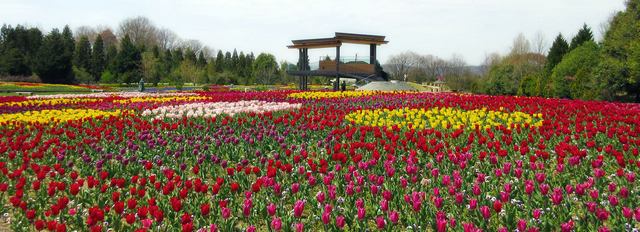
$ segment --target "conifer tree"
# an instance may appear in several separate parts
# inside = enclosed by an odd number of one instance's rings
[[[586,42],[590,42],[588,41],[594,42],[593,34],[590,28],[585,23],[574,38],[573,38],[569,47],[569,51],[573,50]]]
[[[90,70],[91,58],[91,45],[87,36],[81,36],[78,42],[74,51],[74,55],[73,64],[78,68],[84,69],[86,71]]]
[[[201,51],[198,56],[197,61],[196,63],[199,68],[203,68],[207,65],[207,61],[205,57],[204,52]]]
[[[53,29],[48,35],[44,37],[42,45],[39,50],[34,65],[34,71],[44,83],[73,83],[74,81],[72,73],[72,53],[68,53],[68,41],[57,29]]]
[[[215,71],[218,73],[222,73],[224,70],[225,69],[224,64],[224,55],[222,51],[220,50],[219,50],[216,56],[215,65]]]
[[[91,55],[91,73],[96,81],[99,81],[99,79],[106,66],[106,61],[104,43],[102,38],[101,35],[97,35],[97,36],[94,43]]]
[[[551,47],[547,56],[546,70],[547,70],[549,74],[557,64],[561,62],[563,57],[568,51],[568,46],[567,42],[562,35],[563,34],[559,34],[553,43],[552,47]]]
[[[126,35],[121,42],[121,49],[116,58],[115,63],[115,73],[120,81],[124,83],[133,83],[139,81],[142,76],[141,64],[142,60],[141,53],[139,49],[135,46],[128,35]]]

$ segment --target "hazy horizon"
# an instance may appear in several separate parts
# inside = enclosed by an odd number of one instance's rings
[[[518,1],[496,0],[475,1],[471,0],[427,1],[410,0],[401,2],[381,1],[326,1],[322,2],[287,0],[265,1],[207,1],[191,0],[176,2],[164,0],[158,1],[145,0],[132,2],[119,1],[32,1],[4,0],[0,5],[4,10],[0,23],[14,25],[18,24],[35,26],[47,31],[53,28],[61,28],[67,24],[73,29],[82,26],[108,26],[116,30],[120,22],[127,18],[142,16],[149,18],[157,27],[170,29],[183,39],[195,39],[216,50],[232,51],[235,47],[238,51],[259,53],[266,52],[274,54],[279,61],[285,60],[295,62],[297,58],[297,51],[285,48],[291,40],[333,36],[334,32],[346,32],[385,35],[390,43],[379,48],[378,58],[382,63],[391,55],[407,51],[447,58],[455,54],[461,55],[469,65],[479,65],[487,54],[494,52],[506,53],[513,39],[521,32],[530,40],[538,31],[545,36],[548,48],[557,34],[562,33],[569,40],[585,22],[591,27],[597,39],[601,37],[600,26],[612,13],[624,9],[624,1],[570,0],[561,1],[541,0],[528,0]],[[367,46],[345,45],[342,50],[343,56],[368,56]],[[310,59],[324,55],[334,55],[334,49],[323,49],[310,51]]]

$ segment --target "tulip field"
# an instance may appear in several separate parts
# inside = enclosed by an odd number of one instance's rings
[[[640,162],[640,104],[443,93],[387,92],[310,92],[288,91],[249,92],[222,92],[128,93],[103,93],[0,97],[0,225],[15,231],[525,231],[635,231],[640,227]]]

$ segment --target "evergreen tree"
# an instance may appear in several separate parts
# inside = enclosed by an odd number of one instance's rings
[[[231,57],[231,70],[237,74],[238,74],[240,70],[239,63],[239,57],[238,53],[236,49],[234,49],[234,50]]]
[[[128,35],[126,35],[121,42],[121,49],[116,58],[115,63],[115,73],[120,81],[124,83],[131,83],[138,82],[142,76],[141,64],[142,60],[141,53],[139,49],[133,43]]]
[[[207,61],[205,57],[204,52],[201,51],[198,56],[197,62],[196,63],[199,68],[203,68],[207,66]]]
[[[195,53],[192,49],[187,49],[184,54],[184,59],[192,64],[195,64],[197,61],[197,57]]]
[[[34,71],[44,83],[70,83],[74,82],[72,71],[72,54],[68,52],[68,41],[61,35],[57,29],[53,29],[46,37],[45,35],[42,45],[39,50],[37,55],[37,59],[34,66]]]
[[[246,64],[247,64],[246,59],[247,61],[247,58],[243,52],[240,52],[240,54],[238,60],[238,75],[246,79],[247,75],[247,69],[249,69]]]
[[[232,57],[231,53],[227,51],[225,54],[224,61],[224,71],[233,71],[233,68]]]
[[[75,41],[73,37],[73,34],[71,30],[68,25],[66,25],[63,30],[62,35],[63,42],[65,50],[64,49],[65,55],[66,56],[73,57],[74,55],[75,45]]]
[[[105,70],[109,70],[111,73],[113,75],[115,71],[115,61],[118,54],[118,51],[115,45],[110,45],[107,49],[105,57]]]
[[[81,36],[78,42],[74,51],[74,65],[78,68],[83,69],[86,71],[90,70],[91,58],[91,45],[87,36]]]
[[[593,34],[590,28],[585,23],[581,29],[580,29],[578,33],[572,40],[569,49],[569,51],[573,50],[586,42],[590,42],[588,41],[594,42]]]
[[[97,36],[94,43],[93,48],[91,55],[91,74],[94,78],[96,82],[99,81],[100,78],[104,70],[106,65],[106,61],[104,43],[102,38],[101,35],[97,35]]]
[[[220,50],[219,50],[216,56],[215,63],[215,70],[217,73],[221,73],[223,72],[225,67],[224,66],[224,56],[222,51]]]
[[[183,52],[181,48],[178,48],[174,50],[172,54],[172,59],[173,57],[172,64],[173,64],[172,68],[176,68],[177,67],[181,64],[184,59]]]
[[[549,74],[550,74],[553,69],[557,64],[561,62],[563,57],[568,51],[568,45],[562,34],[559,34],[553,43],[552,47],[551,47],[547,56],[546,69]]]
[[[10,26],[4,25],[0,30],[0,75],[25,76],[30,76],[32,73],[32,69],[38,50],[42,43],[42,34],[40,30],[36,28],[30,28],[28,29],[19,25],[14,28]]]

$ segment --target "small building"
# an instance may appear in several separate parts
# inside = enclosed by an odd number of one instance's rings
[[[292,44],[287,47],[291,49],[298,49],[299,55],[297,70],[290,70],[286,72],[290,75],[299,76],[300,80],[299,88],[302,90],[308,90],[308,76],[322,76],[331,78],[335,78],[333,89],[338,91],[340,82],[340,78],[352,78],[357,80],[372,81],[384,81],[388,80],[386,73],[380,69],[376,68],[377,56],[377,46],[389,43],[385,40],[385,36],[335,32],[335,37],[329,38],[306,39],[300,40],[292,40]],[[352,58],[341,56],[340,47],[344,44],[354,44],[369,45],[370,51],[369,56]],[[313,64],[313,69],[308,54],[308,49],[325,48],[332,48],[336,47],[336,56],[332,59],[329,57],[323,58],[317,61],[317,65]]]
[[[429,92],[448,92],[449,90],[448,86],[446,86],[446,82],[445,82],[440,79],[439,79],[434,82],[423,84],[421,85],[425,88],[428,89]]]

